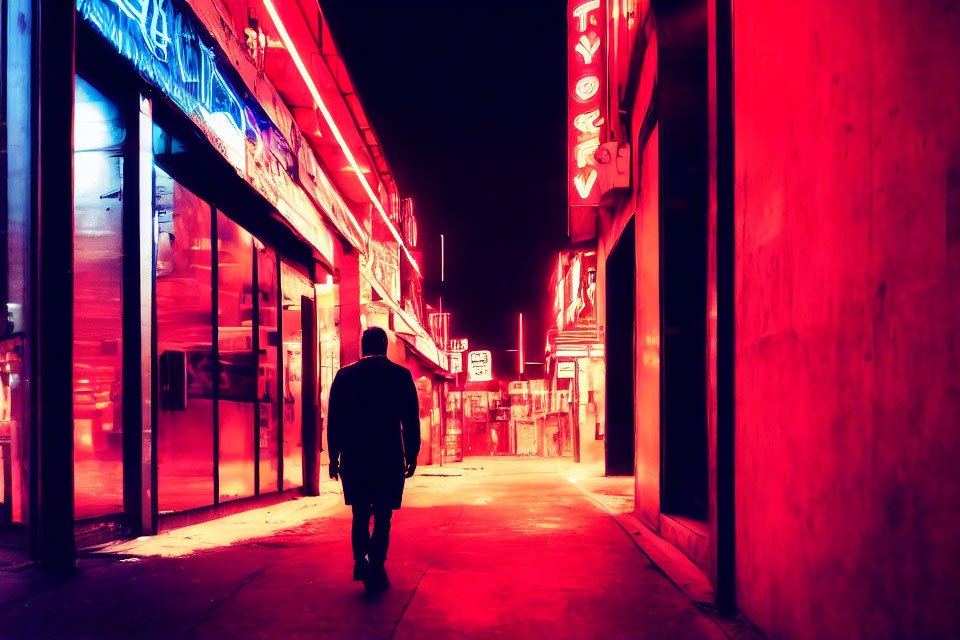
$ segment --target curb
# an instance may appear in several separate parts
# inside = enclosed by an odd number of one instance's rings
[[[573,483],[584,496],[597,505],[618,525],[643,555],[650,561],[654,568],[690,599],[692,605],[712,621],[729,638],[736,640],[766,640],[766,636],[748,621],[740,616],[732,617],[721,616],[715,608],[713,589],[708,580],[690,560],[668,542],[660,537],[645,524],[632,514],[614,513],[606,503],[578,482]]]

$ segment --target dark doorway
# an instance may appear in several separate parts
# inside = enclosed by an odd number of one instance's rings
[[[661,511],[706,522],[708,513],[708,482],[706,406],[707,202],[707,138],[708,132],[705,33],[696,32],[673,43],[673,48],[661,54],[658,91],[661,138],[661,354]]]
[[[635,223],[632,217],[607,259],[606,270],[606,392],[605,451],[606,475],[633,475],[635,459],[634,450],[634,365],[635,343],[634,338],[635,316]]]

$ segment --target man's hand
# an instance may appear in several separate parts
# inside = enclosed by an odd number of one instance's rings
[[[405,468],[405,478],[409,478],[413,476],[417,465],[416,460],[412,461],[407,461]]]
[[[335,461],[331,460],[329,467],[329,475],[332,480],[338,480],[339,468],[339,464]]]

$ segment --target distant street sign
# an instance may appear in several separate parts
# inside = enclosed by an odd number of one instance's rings
[[[468,373],[470,381],[488,381],[492,380],[492,360],[491,351],[473,351],[468,354]]]
[[[571,361],[563,361],[557,363],[557,379],[573,379],[575,376],[575,362]]]
[[[462,353],[468,351],[468,338],[449,338],[448,348],[450,352]]]
[[[455,374],[461,373],[463,370],[463,355],[460,353],[448,353],[449,361],[449,372]]]

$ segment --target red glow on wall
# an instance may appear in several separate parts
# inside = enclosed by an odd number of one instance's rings
[[[585,216],[592,220],[594,208],[599,202],[598,168],[594,155],[601,144],[604,124],[603,110],[604,10],[600,0],[571,0],[568,7],[568,202],[571,208],[571,236],[580,236],[583,226],[589,231],[590,224],[582,225],[577,222]]]

